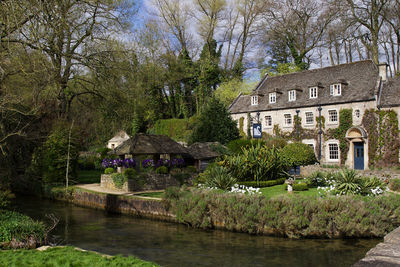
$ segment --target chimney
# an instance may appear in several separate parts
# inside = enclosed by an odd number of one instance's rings
[[[386,81],[387,79],[387,71],[388,67],[387,63],[381,63],[377,65],[379,70],[379,75],[382,79],[382,81]]]

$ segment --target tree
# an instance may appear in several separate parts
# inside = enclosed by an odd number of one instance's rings
[[[123,23],[124,16],[128,14],[132,9],[128,6],[121,7],[121,1],[95,0],[97,1],[83,0],[72,0],[68,1],[58,0],[51,0],[47,1],[38,1],[37,4],[30,6],[30,9],[35,11],[30,19],[30,23],[25,25],[19,29],[18,33],[1,41],[19,43],[26,47],[41,51],[47,56],[51,63],[49,71],[51,72],[56,89],[57,111],[60,117],[68,117],[73,100],[83,95],[92,94],[96,94],[95,87],[90,88],[86,87],[76,87],[72,88],[70,82],[73,79],[83,79],[75,74],[91,68],[88,64],[88,58],[93,56],[91,51],[92,45],[105,39],[109,39],[111,34],[115,33],[120,30]]]
[[[233,121],[229,113],[226,108],[221,102],[214,98],[212,98],[208,103],[201,114],[196,124],[192,134],[190,138],[190,143],[199,142],[212,142],[217,141],[223,144],[225,144],[232,140],[239,139],[239,131],[237,127],[237,123]]]
[[[250,93],[253,88],[255,87],[256,83],[247,81],[242,81],[238,79],[232,79],[232,80],[224,82],[215,90],[214,95],[218,100],[228,107],[240,93]]]

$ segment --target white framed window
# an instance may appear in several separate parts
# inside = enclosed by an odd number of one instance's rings
[[[338,84],[334,84],[330,85],[330,95],[335,96],[340,96],[341,94],[341,85],[340,83]]]
[[[258,105],[258,97],[256,94],[255,96],[251,96],[251,104],[252,106],[257,105]]]
[[[305,112],[305,123],[306,125],[310,125],[314,124],[314,117],[313,112]]]
[[[339,147],[338,143],[328,143],[328,159],[331,161],[339,161]]]
[[[310,88],[309,89],[309,95],[310,99],[313,99],[318,97],[318,87],[312,87]]]
[[[270,93],[269,96],[269,102],[270,104],[275,103],[276,103],[276,93],[274,92],[275,93]]]
[[[296,90],[290,90],[288,93],[288,101],[295,101],[296,99]]]
[[[290,114],[284,114],[284,122],[285,126],[291,126],[292,124],[292,115]]]
[[[354,112],[355,117],[356,119],[360,119],[361,115],[361,113],[359,109],[356,109]]]
[[[266,116],[265,117],[265,123],[266,127],[272,127],[272,116],[268,115]]]
[[[328,118],[330,123],[337,123],[338,121],[338,114],[337,110],[328,110]]]
[[[311,147],[315,153],[315,149],[316,141],[313,139],[303,139],[302,142],[303,143]]]

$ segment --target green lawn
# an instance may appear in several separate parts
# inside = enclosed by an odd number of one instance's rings
[[[100,177],[103,172],[100,170],[79,170],[78,172],[78,176],[76,180],[77,183],[81,184],[100,183]]]
[[[275,197],[279,195],[288,194],[288,193],[285,189],[284,190],[285,186],[283,183],[282,185],[278,185],[269,187],[260,188],[260,192],[267,198],[271,198]],[[303,191],[293,192],[293,195],[314,196],[318,196],[318,192],[316,188],[310,188],[309,190]]]
[[[0,266],[47,266],[51,267],[66,266],[130,266],[159,266],[153,263],[144,261],[131,256],[129,257],[116,256],[112,257],[105,257],[94,252],[87,252],[79,251],[71,247],[65,247],[51,248],[44,251],[32,250],[0,250]]]

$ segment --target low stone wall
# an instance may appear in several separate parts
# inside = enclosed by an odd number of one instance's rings
[[[352,266],[356,267],[379,266],[400,266],[400,227],[399,227],[385,236],[384,238],[384,242],[380,243],[375,247],[368,251],[365,258],[361,259],[361,260]]]
[[[79,206],[104,210],[109,212],[125,214],[166,221],[176,222],[176,215],[169,213],[162,200],[156,200],[140,198],[129,196],[116,195],[110,194],[91,192],[75,189],[71,196],[66,198],[58,199],[59,200],[67,201]]]
[[[400,171],[396,170],[388,169],[383,169],[381,170],[357,170],[358,173],[363,176],[375,176],[383,180],[388,179],[400,179]],[[300,172],[301,176],[305,177],[309,176],[312,172],[319,170],[319,171],[330,172],[336,172],[341,168],[324,168],[319,165],[310,165],[308,166],[301,166],[300,168]]]
[[[110,174],[101,174],[101,187],[108,189],[117,190],[124,192],[130,192],[150,190],[162,190],[168,187],[173,186],[179,186],[180,184],[172,175],[168,174],[145,173],[147,174],[141,174],[144,175],[146,180],[145,184],[140,184],[134,180],[129,179],[121,188],[117,188],[114,183]]]

